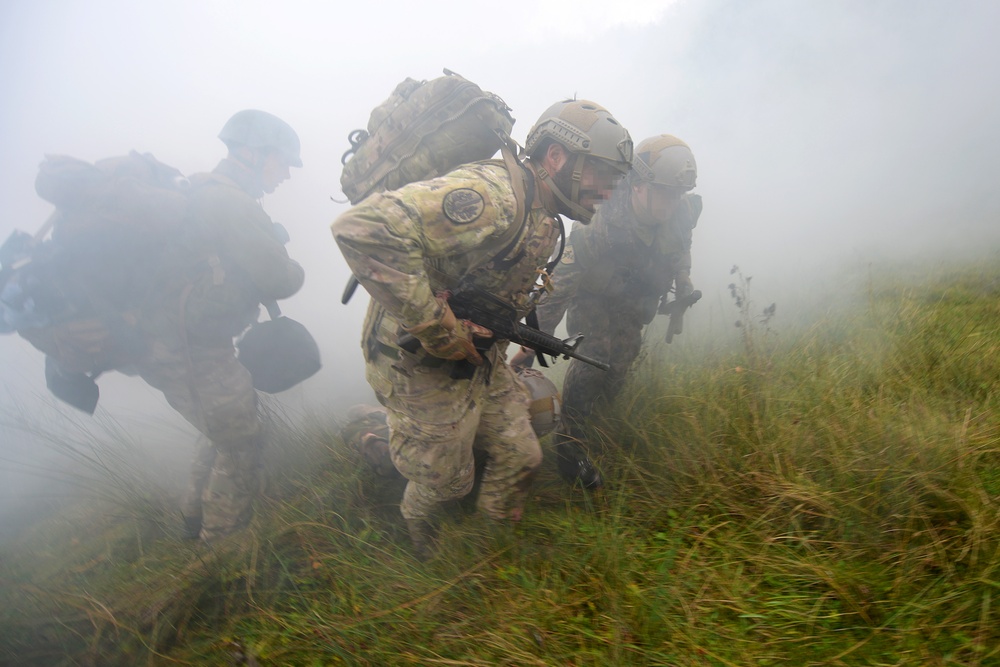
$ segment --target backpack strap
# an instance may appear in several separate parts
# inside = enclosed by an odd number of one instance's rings
[[[505,141],[501,148],[501,154],[511,178],[512,188],[516,203],[515,222],[504,233],[500,241],[504,243],[502,251],[491,255],[490,259],[486,263],[492,260],[508,260],[510,254],[518,243],[529,217],[535,193],[535,181],[533,176],[524,164],[517,158],[512,146]],[[470,272],[478,268],[475,262],[470,262]]]
[[[490,248],[476,248],[465,254],[464,261],[465,269],[458,274],[451,274],[441,270],[437,262],[425,261],[425,270],[431,279],[441,285],[456,287],[471,274],[492,262],[515,264],[518,258],[509,257],[520,240],[530,214],[532,202],[534,198],[534,178],[528,169],[516,156],[516,146],[509,137],[504,137],[504,142],[501,147],[501,154],[509,174],[516,205],[515,217],[511,224],[499,237],[496,244],[490,244]],[[501,245],[501,250],[495,252],[496,245]]]

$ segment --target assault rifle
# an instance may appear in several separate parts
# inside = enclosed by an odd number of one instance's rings
[[[699,301],[703,293],[699,290],[695,290],[687,295],[662,304],[658,313],[669,315],[670,319],[666,336],[666,343],[671,343],[674,336],[682,333],[683,329],[683,316],[685,311]]]
[[[461,288],[447,298],[449,305],[457,318],[467,320],[491,330],[494,338],[480,338],[475,341],[478,350],[483,353],[497,340],[506,340],[536,351],[541,362],[543,353],[554,357],[573,358],[606,371],[610,368],[609,364],[583,355],[576,351],[584,336],[580,333],[563,340],[521,323],[515,309],[509,304],[494,295],[477,288]],[[405,351],[414,352],[420,348],[420,342],[410,334],[404,334],[397,342]],[[452,374],[453,378],[471,377],[474,366],[466,361],[462,361]]]

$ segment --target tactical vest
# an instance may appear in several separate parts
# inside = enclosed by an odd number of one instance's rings
[[[676,212],[669,222],[658,226],[650,243],[644,242],[634,230],[631,210],[626,199],[617,206],[601,208],[590,226],[574,225],[570,240],[573,250],[573,259],[582,273],[577,294],[614,298],[650,298],[662,296],[670,284],[677,269],[677,260],[690,249],[690,234],[696,225],[702,209],[701,195],[689,194],[684,196]]]

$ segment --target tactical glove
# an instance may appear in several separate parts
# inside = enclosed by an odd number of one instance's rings
[[[439,315],[432,320],[403,329],[420,341],[423,348],[433,356],[452,361],[466,360],[475,365],[482,365],[484,361],[476,348],[473,338],[488,338],[494,336],[490,330],[467,320],[458,320],[444,297],[436,297],[439,307]]]
[[[688,272],[684,271],[680,271],[675,277],[675,298],[681,298],[685,297],[693,292],[693,285]]]
[[[530,368],[532,367],[536,357],[536,353],[534,350],[522,346],[509,360],[508,363],[515,371],[525,368]]]

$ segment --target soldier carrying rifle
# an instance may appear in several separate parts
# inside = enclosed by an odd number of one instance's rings
[[[530,420],[528,395],[505,360],[506,338],[453,309],[448,296],[471,286],[505,302],[520,319],[532,309],[537,279],[558,246],[562,215],[587,222],[631,166],[632,144],[629,134],[604,107],[585,100],[568,100],[549,107],[528,133],[524,166],[489,161],[465,165],[439,178],[409,184],[392,191],[372,194],[333,222],[333,234],[354,275],[372,298],[362,336],[367,378],[387,412],[390,456],[395,467],[408,481],[400,508],[419,558],[432,554],[431,515],[440,503],[468,495],[475,477],[473,447],[487,455],[477,506],[494,520],[519,520],[532,476],[541,463],[542,453]],[[523,185],[528,192],[525,221],[519,220],[515,188]],[[469,269],[469,253],[488,256],[487,262]],[[505,230],[522,225],[513,242],[505,239]],[[456,372],[456,366],[471,367],[471,372]],[[494,344],[486,348],[481,342],[493,338]]]
[[[670,315],[667,342],[682,331],[682,313],[702,295],[692,287],[690,278],[692,233],[702,209],[701,196],[690,193],[696,184],[697,171],[694,156],[686,143],[668,134],[649,138],[637,145],[631,171],[587,226],[575,225],[552,283],[552,290],[543,297],[537,310],[540,329],[551,334],[568,311],[568,330],[585,334],[587,354],[610,363],[608,373],[573,359],[564,380],[562,424],[555,434],[559,471],[566,480],[592,489],[602,485],[601,475],[590,459],[582,431],[584,420],[600,404],[608,404],[616,397],[641,346],[642,330],[659,313]],[[513,367],[531,366],[536,352],[524,347],[510,359]]]

